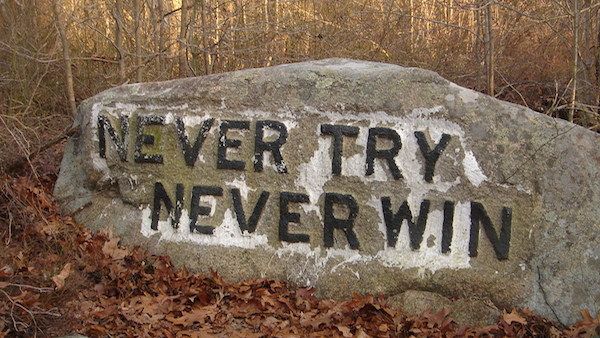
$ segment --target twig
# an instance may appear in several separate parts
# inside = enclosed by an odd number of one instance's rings
[[[21,304],[12,299],[8,293],[1,289],[0,288],[0,292],[10,301],[12,305],[10,315],[13,322],[13,326],[17,332],[21,331],[21,330],[17,328],[17,324],[19,324],[26,328],[30,326],[23,322],[17,322],[14,316],[14,308],[17,307],[21,309],[27,313],[31,318],[36,329],[34,335],[35,337],[37,333],[37,323],[34,314],[28,309]]]
[[[8,166],[7,173],[13,173],[21,169],[23,165],[28,161],[31,165],[31,160],[38,155],[46,150],[59,143],[65,139],[75,134],[78,129],[74,127],[70,127],[65,130],[58,136],[46,143],[37,148],[37,149],[29,154],[18,159]]]
[[[26,289],[31,289],[41,293],[46,293],[55,291],[54,290],[54,288],[46,287],[38,287],[30,285],[24,284],[19,284],[9,283],[8,286],[10,286]]]
[[[5,126],[15,142],[17,143],[17,145],[21,150],[23,154],[26,154],[22,158],[22,162],[20,163],[20,167],[27,162],[30,166],[34,175],[35,175],[38,180],[39,178],[36,171],[33,165],[30,160],[29,143],[27,139],[21,134],[22,139],[19,139],[12,130],[0,114],[0,120]],[[22,143],[25,141],[26,145]]]
[[[5,241],[6,246],[8,246],[10,243],[12,238],[12,234],[13,216],[9,209],[8,214],[9,221],[8,224],[8,236],[6,240]]]
[[[522,94],[518,91],[514,85],[510,83],[502,73],[498,71],[496,71],[498,74],[507,85],[498,93],[495,96],[496,98],[500,96],[506,88],[510,88],[514,90],[513,91],[517,93],[517,94],[521,99],[522,100],[524,105],[528,108],[530,108],[526,100]]]

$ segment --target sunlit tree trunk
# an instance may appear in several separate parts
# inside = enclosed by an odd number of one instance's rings
[[[125,61],[123,47],[123,34],[124,30],[123,25],[123,19],[122,12],[123,14],[122,4],[122,0],[115,0],[115,7],[113,13],[113,17],[115,21],[115,46],[117,50],[119,82],[122,83],[126,81],[125,66]]]
[[[188,51],[187,55],[188,57],[187,62],[189,75],[196,76],[195,68],[196,62],[198,58],[198,43],[195,38],[197,13],[198,9],[198,0],[191,0],[190,6],[191,12],[188,9],[188,22],[186,32],[185,41]]]
[[[74,92],[72,68],[71,62],[70,49],[68,38],[66,34],[66,26],[62,19],[62,15],[60,6],[60,0],[54,0],[52,5],[55,22],[56,27],[59,34],[60,39],[63,53],[62,52],[63,61],[65,69],[65,78],[67,95],[71,112],[74,116],[76,113],[76,105]]]
[[[207,34],[207,29],[206,6],[206,0],[201,0],[201,17],[202,33],[201,31],[202,36],[203,56],[204,73],[208,75],[211,73],[211,57]]]
[[[266,37],[265,46],[265,57],[264,66],[270,66],[272,59],[271,50],[270,46],[272,45],[271,36],[272,36],[269,32],[270,25],[269,6],[269,0],[264,0],[263,7],[264,28],[264,32]]]
[[[596,15],[597,17],[597,35],[596,39],[595,60],[595,82],[596,80],[595,86],[596,98],[595,96],[596,113],[600,113],[600,11],[598,11]]]
[[[494,64],[494,44],[493,31],[492,26],[493,22],[492,3],[489,1],[485,7],[485,25],[484,29],[485,43],[485,63],[487,86],[487,91],[488,95],[494,96],[495,94]]]
[[[243,48],[247,42],[247,26],[246,11],[245,7],[244,0],[237,0],[236,4],[238,15],[238,21],[237,19],[238,26],[236,32],[236,49],[239,50]],[[236,66],[241,68],[245,68],[244,52],[236,52]]]
[[[135,60],[136,72],[135,70],[136,78],[136,82],[142,82],[142,45],[140,28],[141,24],[142,8],[141,4],[141,0],[133,0],[134,10],[134,28],[135,50]]]
[[[212,71],[215,72],[215,70],[219,71],[222,67],[221,57],[220,34],[222,27],[221,17],[219,7],[220,9],[220,2],[221,1],[217,0],[215,6],[215,18],[214,33],[212,37],[213,42],[211,48],[212,55],[213,59],[212,66]]]
[[[571,102],[571,106],[567,117],[568,121],[573,122],[576,108],[577,93],[578,79],[578,59],[579,31],[579,20],[580,16],[579,5],[579,0],[573,0],[572,26],[573,30],[573,46],[572,51],[573,55],[572,62],[572,83]]]
[[[164,26],[164,17],[163,19],[164,11],[163,0],[155,0],[153,23],[154,27],[156,51],[157,55],[157,64],[160,75],[161,76],[165,75],[163,73],[166,67],[165,62],[165,57]]]
[[[409,8],[410,18],[410,28],[409,26],[410,32],[410,42],[409,49],[411,53],[411,55],[414,51],[415,41],[415,21],[414,14],[415,16],[414,0],[410,0]]]
[[[187,47],[187,30],[188,20],[187,16],[188,10],[188,0],[181,0],[180,23],[178,40],[179,50],[178,52],[179,74],[180,77],[187,77],[189,73],[188,72]]]

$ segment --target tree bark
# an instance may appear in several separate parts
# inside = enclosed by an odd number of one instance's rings
[[[123,24],[123,19],[122,12],[123,14],[122,4],[122,0],[115,0],[115,7],[113,15],[115,22],[115,45],[117,50],[118,66],[118,71],[120,84],[126,82],[125,65],[125,61],[123,47],[123,31],[124,33]]]
[[[572,22],[573,26],[573,44],[572,75],[572,85],[571,102],[571,106],[567,118],[569,122],[573,122],[576,108],[577,93],[578,79],[578,61],[579,29],[579,19],[580,15],[579,8],[579,0],[573,0],[573,18]]]
[[[165,32],[164,25],[165,27],[164,11],[163,0],[157,0],[157,5],[158,17],[160,21],[159,23],[158,40],[158,48],[159,56],[158,54],[159,66],[161,73],[165,68],[164,56],[165,50]]]
[[[136,71],[136,82],[142,82],[142,47],[140,27],[141,23],[141,17],[142,11],[141,0],[133,0],[134,10],[134,25],[135,53],[136,53],[135,57]]]
[[[211,57],[207,33],[206,3],[206,0],[201,0],[201,15],[202,35],[203,57],[203,63],[205,74],[207,75],[211,73]]]
[[[598,19],[597,35],[596,39],[595,60],[595,78],[596,84],[595,88],[596,94],[595,102],[597,109],[597,113],[600,113],[600,10],[597,14]]]
[[[77,111],[75,97],[74,93],[73,78],[69,42],[66,33],[66,24],[62,21],[62,17],[61,10],[59,0],[53,0],[53,9],[57,31],[58,31],[62,47],[63,55],[63,61],[65,69],[65,78],[67,95],[72,116],[75,116]]]
[[[409,19],[410,23],[409,21],[410,28],[409,26],[410,33],[409,50],[411,54],[411,56],[414,51],[415,43],[415,29],[414,24],[415,26],[415,21],[414,17],[415,15],[414,0],[410,0],[409,7],[409,13],[410,18]]]
[[[494,63],[494,43],[492,26],[493,20],[492,7],[492,3],[489,1],[485,8],[485,25],[484,29],[485,43],[485,65],[486,73],[487,91],[488,95],[493,96],[495,95]]]
[[[179,77],[187,77],[189,73],[188,71],[187,48],[187,28],[188,20],[187,16],[188,10],[188,0],[181,0],[181,11],[180,16],[181,18],[179,36],[179,53],[178,57],[179,65]]]
[[[187,62],[188,68],[188,74],[192,76],[196,76],[195,67],[197,57],[198,53],[198,43],[195,39],[194,32],[195,32],[197,15],[198,7],[198,0],[192,0],[191,13],[188,9],[187,18],[188,16],[188,21],[185,39],[186,45],[188,48],[188,58]]]

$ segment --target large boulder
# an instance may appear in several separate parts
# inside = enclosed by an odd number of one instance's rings
[[[528,307],[566,324],[577,321],[581,307],[597,312],[600,301],[600,135],[566,122],[458,86],[430,71],[387,64],[338,59],[329,59],[156,83],[123,85],[106,91],[82,103],[75,123],[80,132],[68,142],[54,194],[67,212],[92,229],[111,231],[129,243],[141,245],[155,253],[168,254],[176,263],[201,272],[216,270],[229,281],[262,277],[284,279],[301,286],[314,286],[322,297],[348,297],[354,292],[394,295],[410,290],[431,291],[449,298],[473,298],[493,304],[495,308]]]

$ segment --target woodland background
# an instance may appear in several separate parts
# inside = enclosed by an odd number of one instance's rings
[[[77,103],[101,91],[125,83],[166,80],[319,58],[340,57],[379,61],[431,69],[459,84],[600,131],[600,0],[119,0],[0,0],[0,337],[58,336],[78,332],[91,336],[253,336],[435,337],[490,336],[590,337],[600,335],[600,315],[581,309],[582,321],[567,327],[539,317],[526,308],[500,312],[496,324],[482,327],[460,326],[446,309],[411,316],[391,307],[383,297],[365,295],[344,301],[316,299],[311,289],[290,287],[282,281],[256,280],[229,285],[216,274],[208,276],[195,275],[173,266],[168,258],[150,255],[141,248],[124,247],[110,234],[93,233],[62,212],[51,195],[62,155],[62,141],[70,134]]]
[[[110,87],[125,83],[153,81],[218,73],[251,67],[259,67],[312,59],[342,57],[386,62],[430,69],[459,84],[600,131],[600,57],[600,0],[227,0],[0,0],[0,150],[0,163],[10,166],[13,156],[28,159],[49,143],[57,143],[70,124],[78,102]]]

